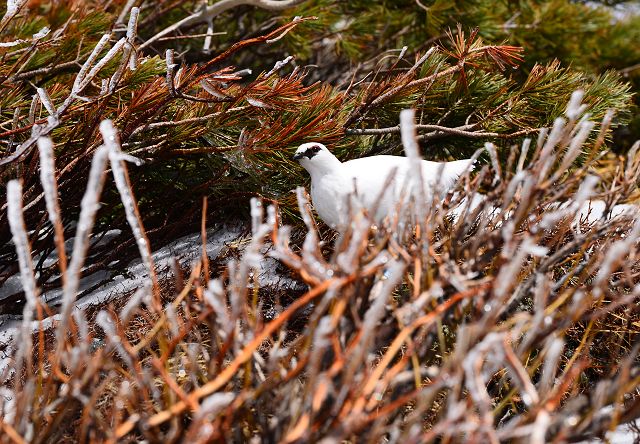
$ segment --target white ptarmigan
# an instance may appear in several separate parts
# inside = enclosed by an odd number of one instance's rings
[[[436,162],[420,160],[423,187],[422,191],[413,184],[417,183],[412,174],[412,166],[408,157],[380,155],[356,159],[342,163],[321,143],[311,142],[300,145],[293,158],[311,174],[311,195],[314,207],[324,222],[335,228],[343,226],[348,216],[349,197],[354,196],[356,201],[378,222],[399,209],[398,205],[404,194],[404,190],[417,189],[413,197],[430,203],[433,191],[437,189],[443,194],[452,187],[459,176],[472,166],[474,160],[468,159],[449,162]],[[376,214],[370,214],[375,208]]]

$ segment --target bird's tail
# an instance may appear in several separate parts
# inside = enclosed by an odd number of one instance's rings
[[[451,172],[451,174],[455,174],[457,177],[463,174],[468,168],[471,172],[473,170],[475,161],[474,159],[464,159],[462,160],[452,161],[447,163],[446,170],[447,172]]]
[[[467,171],[472,171],[474,167],[475,160],[471,159],[464,159],[455,161],[447,162],[445,166],[443,173],[442,171],[441,183],[443,190],[447,190],[453,186],[458,178]]]

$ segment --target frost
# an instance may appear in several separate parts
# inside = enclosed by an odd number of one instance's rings
[[[100,130],[106,146],[109,152],[109,157],[113,175],[125,212],[127,220],[132,230],[138,249],[140,255],[148,273],[155,285],[157,281],[151,254],[151,249],[139,216],[137,205],[130,187],[126,169],[122,162],[123,154],[121,151],[117,132],[110,120],[103,120],[100,125]]]
[[[575,121],[583,114],[587,107],[585,104],[582,104],[582,100],[584,96],[584,90],[575,90],[572,94],[565,113],[570,121]]]
[[[107,158],[108,153],[106,147],[99,147],[94,155],[90,170],[88,183],[83,197],[81,203],[80,213],[77,226],[70,263],[68,269],[68,277],[63,289],[63,318],[66,319],[70,315],[72,307],[77,295],[81,273],[87,251],[96,214],[99,207],[99,199],[104,183]]]
[[[283,60],[278,61],[275,63],[273,68],[266,74],[265,73],[265,77],[269,77],[276,72],[285,66],[289,63],[294,59],[294,56],[289,55],[291,56],[288,56]]]
[[[35,34],[32,35],[33,39],[40,39],[46,36],[50,33],[50,28],[49,28],[45,26],[39,32]]]
[[[248,103],[255,107],[262,108],[270,108],[270,105],[260,100],[249,97],[246,98],[246,99]]]

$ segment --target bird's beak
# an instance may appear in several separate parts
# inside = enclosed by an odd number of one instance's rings
[[[304,153],[301,152],[297,153],[293,156],[293,160],[295,160],[297,161],[303,158],[304,156],[305,158]]]

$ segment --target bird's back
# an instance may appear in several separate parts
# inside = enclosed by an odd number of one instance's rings
[[[376,218],[380,219],[395,210],[402,210],[396,207],[401,200],[402,194],[415,190],[419,190],[418,181],[419,179],[412,174],[412,167],[408,157],[381,155],[356,159],[342,163],[342,170],[349,184],[347,192],[352,192],[354,187],[359,199],[366,208],[372,208],[380,198],[382,199],[377,205],[377,211]],[[466,171],[472,164],[471,158],[450,162],[436,162],[421,160],[423,190],[413,197],[430,201],[436,188],[441,194],[448,191],[455,183],[458,177]]]
[[[401,187],[407,185],[407,178],[411,176],[411,164],[408,158],[399,156],[379,155],[351,160],[343,163],[343,170],[346,175],[356,179],[358,186],[362,191],[381,190],[390,174],[394,173],[394,182]],[[430,189],[437,185],[441,190],[446,191],[453,186],[458,177],[466,171],[472,164],[471,158],[449,162],[436,162],[421,160],[422,178],[426,186]]]
[[[463,160],[452,161],[444,163],[444,168],[439,178],[442,190],[446,191],[449,190],[455,183],[458,178],[468,170],[472,171],[474,161],[471,159],[461,159]],[[438,180],[438,175],[440,172],[440,166],[443,163],[423,161],[423,176],[432,177],[434,182]],[[429,171],[425,171],[426,168]]]
[[[312,180],[311,193],[315,208],[323,220],[334,227],[345,224],[349,206],[356,205],[361,206],[369,212],[377,221],[397,211],[404,212],[409,210],[407,204],[411,197],[430,202],[436,189],[441,193],[450,189],[457,179],[472,163],[469,159],[444,163],[420,160],[423,187],[420,187],[419,175],[413,174],[412,165],[408,158],[400,156],[381,155],[356,159],[341,163],[332,163],[330,168],[318,168],[329,161],[325,158],[323,164],[310,169]]]

